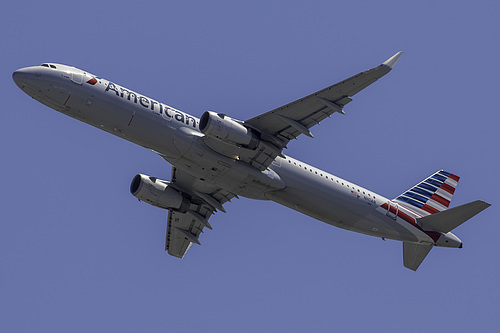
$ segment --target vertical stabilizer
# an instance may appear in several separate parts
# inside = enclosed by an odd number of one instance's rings
[[[412,270],[416,271],[422,262],[430,251],[434,245],[425,245],[403,242],[403,258],[404,266]]]
[[[446,171],[440,170],[396,198],[396,200],[413,209],[417,208],[419,213],[423,216],[437,213],[446,210],[449,206],[451,200],[459,181],[460,177]]]

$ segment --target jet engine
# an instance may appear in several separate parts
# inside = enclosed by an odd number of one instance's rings
[[[169,182],[142,174],[138,174],[133,179],[130,188],[131,193],[140,200],[160,208],[178,211],[184,213],[189,209],[190,201],[183,193],[178,191],[171,186]]]
[[[260,139],[257,134],[250,129],[244,126],[239,122],[223,114],[217,113],[210,111],[205,111],[200,120],[199,127],[202,133],[215,139],[218,139],[231,144],[241,145],[247,148],[254,149],[258,147]]]

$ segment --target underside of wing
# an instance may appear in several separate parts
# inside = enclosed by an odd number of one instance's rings
[[[173,211],[169,211],[168,216],[165,250],[171,255],[182,259],[193,243],[200,244],[199,237],[202,232],[205,225],[202,223],[192,215],[187,213],[181,213]]]
[[[399,52],[382,64],[376,67],[353,76],[345,80],[305,97],[283,106],[248,120],[244,122],[262,132],[275,137],[285,144],[302,134],[313,137],[309,129],[334,113],[337,112],[344,114],[343,107],[351,101],[351,97],[376,81],[390,71],[399,59],[403,52]]]
[[[222,205],[235,196],[221,188],[209,187],[185,172],[173,168],[172,171],[171,185],[184,193],[190,197],[190,204],[189,209],[185,212],[170,210],[168,215],[165,250],[171,255],[182,259],[193,243],[201,245],[199,238],[204,228],[213,229],[208,220],[217,210],[225,211]]]
[[[336,112],[344,114],[343,107],[352,100],[351,97],[389,72],[403,53],[399,52],[379,66],[358,74],[338,83],[303,98],[243,122],[231,118],[223,114],[208,111],[204,113],[200,120],[200,130],[205,135],[202,139],[208,147],[226,156],[240,160],[262,171],[266,169],[278,156],[283,155],[282,151],[292,139],[296,139],[301,133],[313,138],[310,128]]]

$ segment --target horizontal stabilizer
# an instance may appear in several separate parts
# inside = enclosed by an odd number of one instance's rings
[[[477,214],[490,206],[490,204],[480,200],[476,201],[459,206],[417,219],[417,221],[437,231],[445,233],[449,232]]]
[[[434,245],[425,245],[403,242],[403,258],[404,266],[414,271],[416,271],[427,255],[430,251]]]

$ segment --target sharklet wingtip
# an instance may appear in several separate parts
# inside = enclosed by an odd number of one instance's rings
[[[391,69],[395,66],[398,61],[403,54],[404,52],[402,51],[400,51],[385,61],[383,64]]]

